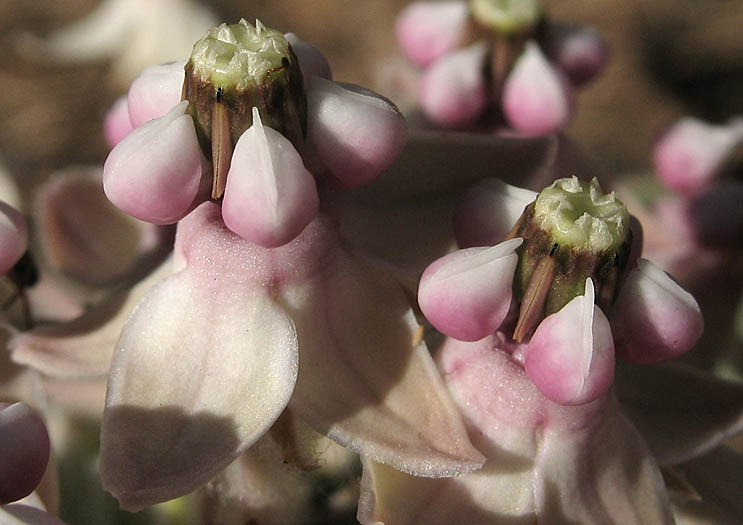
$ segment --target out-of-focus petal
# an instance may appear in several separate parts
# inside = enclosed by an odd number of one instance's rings
[[[724,250],[734,250],[743,247],[743,201],[743,183],[736,181],[721,181],[713,184],[684,204],[686,218],[691,222],[695,237],[707,247],[720,248]]]
[[[122,331],[112,362],[101,436],[101,475],[104,487],[117,497],[123,509],[135,510],[188,493],[208,481],[266,432],[288,403],[297,377],[298,338],[291,320],[263,287],[250,282],[251,272],[255,273],[255,259],[240,252],[248,249],[218,221],[219,209],[207,204],[208,222],[198,228],[203,215],[195,211],[195,219],[177,242],[185,243],[187,266],[152,289],[139,304]]]
[[[576,405],[593,401],[608,390],[612,383],[614,375],[614,346],[610,325],[600,308],[594,304],[594,289],[592,281],[588,279],[585,286],[585,294],[574,298],[559,311],[547,317],[540,323],[528,344],[524,365],[527,375],[547,398],[559,404]]]
[[[725,440],[743,430],[743,387],[738,383],[722,380],[704,372],[679,363],[666,363],[652,366],[617,365],[616,391],[620,402],[647,442],[660,464],[669,465],[686,461],[705,453]]]
[[[531,135],[537,135],[551,133],[563,127],[567,122],[571,114],[573,102],[573,96],[570,86],[556,69],[548,61],[536,43],[528,42],[523,53],[516,62],[504,85],[502,105],[504,113],[512,127],[521,132]]]
[[[44,504],[36,493],[32,493],[28,496],[11,504],[0,506],[0,522],[4,525],[64,525],[64,523],[56,517],[46,511]]]
[[[525,207],[536,199],[537,193],[530,190],[507,184],[496,178],[489,178],[479,183],[466,191],[458,202],[454,217],[454,230],[459,246],[463,248],[478,246],[490,246],[501,242],[511,230],[523,212]]]
[[[241,136],[236,145],[228,175],[222,207],[222,216],[227,227],[245,239],[264,247],[276,247],[287,243],[297,236],[307,225],[317,213],[319,202],[314,177],[305,167],[299,154],[291,143],[283,135],[269,127],[263,127],[257,108],[253,108],[253,125]]]
[[[151,288],[170,274],[172,266],[171,259],[169,259],[131,289],[116,293],[78,318],[65,324],[42,325],[12,337],[8,344],[13,360],[17,363],[29,366],[47,375],[54,377],[79,377],[102,376],[108,373],[115,345],[128,317],[136,305]]]
[[[421,82],[421,105],[428,118],[440,125],[451,127],[464,127],[474,122],[480,116],[487,102],[486,83],[483,68],[486,59],[487,47],[485,43],[479,42],[471,46],[447,55],[426,70]]]
[[[285,36],[289,42],[298,60],[303,77],[308,81],[311,76],[318,76],[332,81],[332,72],[328,61],[319,49],[311,43],[301,40],[295,33],[286,33]]]
[[[653,159],[656,171],[661,180],[669,187],[686,194],[696,194],[717,175],[735,147],[743,141],[743,121],[734,121],[727,126],[711,125],[693,118],[683,118],[666,131],[654,148]]]
[[[340,185],[349,188],[361,186],[371,182],[393,163],[405,145],[406,135],[405,120],[393,104],[371,92],[349,85],[345,87],[319,77],[313,77],[307,93],[308,105],[308,123],[307,142]]]
[[[161,65],[147,67],[132,83],[127,94],[127,102],[130,121],[131,125],[136,128],[149,121],[166,115],[175,106],[181,101],[181,93],[185,75],[185,62],[180,61]]]
[[[396,24],[396,34],[398,42],[406,56],[420,67],[424,67],[441,57],[458,46],[465,39],[469,15],[467,3],[463,1],[447,1],[443,2],[416,2],[408,6],[399,14]]]
[[[518,259],[515,250],[522,244],[523,239],[515,238],[492,247],[481,247],[464,249],[445,256],[431,264],[424,272],[419,286],[418,301],[425,316],[438,330],[454,338],[465,341],[479,340],[497,330],[508,312],[511,302],[513,278]]]
[[[574,85],[579,86],[584,84],[593,79],[605,67],[609,57],[609,47],[599,32],[594,27],[551,23],[546,45],[548,55],[567,76]]]
[[[103,191],[100,167],[76,167],[53,173],[37,191],[34,208],[34,221],[37,226],[37,239],[45,260],[56,270],[81,282],[98,286],[115,284],[135,273],[137,278],[164,257],[167,242],[172,242],[172,229],[164,228],[140,221],[123,213],[107,200]]]
[[[109,147],[113,147],[134,129],[130,119],[127,98],[125,95],[116,100],[112,107],[105,114],[103,125],[104,136]]]
[[[0,504],[6,504],[28,496],[38,485],[47,467],[50,451],[49,437],[43,420],[34,410],[24,403],[16,403],[9,406],[5,404],[0,405]]]
[[[12,175],[0,161],[0,200],[17,209],[22,209],[22,204],[19,189]]]
[[[178,221],[187,213],[198,192],[202,169],[202,160],[193,120],[187,112],[188,102],[184,101],[176,106],[165,116],[149,122],[136,129],[121,141],[110,153],[104,166],[103,183],[106,196],[118,207],[127,213],[142,220],[159,224],[166,224]]]
[[[287,288],[279,298],[295,322],[300,344],[300,367],[296,390],[290,404],[293,411],[317,430],[352,450],[409,473],[431,477],[451,475],[479,468],[484,458],[472,447],[461,420],[448,395],[422,338],[422,332],[399,285],[389,276],[337,250],[323,260],[323,268],[312,281]]]
[[[28,232],[26,223],[20,212],[11,206],[0,200],[0,275],[4,274],[13,267],[27,249],[28,243]]]
[[[652,262],[641,258],[623,282],[612,312],[612,322],[617,343],[617,352],[627,360],[637,363],[652,363],[667,360],[678,356],[690,350],[702,334],[704,323],[700,309],[695,299]]]

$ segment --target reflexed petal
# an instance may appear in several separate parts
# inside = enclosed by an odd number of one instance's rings
[[[693,194],[698,192],[716,176],[725,162],[732,153],[737,144],[743,143],[743,122],[737,121],[725,126],[711,125],[693,118],[684,118],[673,125],[662,137],[654,148],[653,159],[656,170],[661,180],[669,187],[686,194]]]
[[[108,373],[115,344],[127,319],[136,305],[149,290],[171,273],[172,262],[168,259],[149,275],[130,290],[116,293],[75,320],[63,324],[45,325],[38,326],[31,330],[12,337],[8,345],[13,360],[17,363],[29,366],[52,377],[73,377],[102,376]]]
[[[2,201],[0,201],[0,276],[10,270],[27,249],[28,243],[28,235],[26,223],[23,217],[19,211]]]
[[[574,85],[583,85],[595,77],[605,66],[609,57],[609,51],[607,43],[596,29],[588,26],[579,26],[551,23],[548,36],[547,51],[551,58],[568,77]]]
[[[104,134],[107,144],[111,147],[113,147],[132,131],[133,127],[130,119],[128,105],[126,95],[119,98],[107,112],[105,116],[103,125],[104,129]]]
[[[185,270],[167,279],[148,293],[128,321],[117,344],[109,378],[109,386],[101,436],[101,474],[104,487],[116,496],[123,508],[135,510],[185,494],[205,483],[259,438],[278,417],[288,401],[295,384],[297,369],[297,339],[291,320],[262,289],[252,289],[235,282],[227,275],[213,277],[213,262],[195,257]]]
[[[241,136],[236,145],[228,175],[222,209],[222,216],[228,228],[250,242],[266,247],[276,247],[287,243],[297,236],[316,215],[319,204],[314,177],[304,166],[302,159],[291,143],[283,135],[269,127],[264,127],[257,109],[253,107],[253,125]]]
[[[503,111],[511,126],[521,132],[531,135],[547,134],[556,131],[567,123],[572,110],[572,93],[568,84],[547,60],[535,42],[529,42],[508,76],[504,85],[503,98]]]
[[[704,322],[699,306],[693,296],[684,290],[657,266],[646,259],[638,259],[637,267],[631,271],[622,284],[619,294],[612,313],[612,322],[615,330],[618,352],[627,360],[638,363],[653,363],[673,358],[690,350],[702,334]]]
[[[405,120],[394,105],[371,92],[350,85],[345,88],[337,84],[318,77],[313,77],[308,92],[308,122],[307,141],[323,163],[343,187],[355,187],[367,184],[379,176],[397,158],[405,143],[406,131]]]
[[[148,67],[142,73],[130,86],[127,97],[129,114],[131,125],[136,128],[149,121],[166,115],[175,106],[181,101],[181,92],[185,76],[184,62],[172,62],[172,63]]]
[[[592,401],[605,393],[612,384],[614,369],[614,345],[610,326],[603,312],[594,303],[594,290],[592,281],[588,279],[585,286],[585,295],[576,297],[559,311],[547,317],[539,324],[528,345],[524,364],[527,375],[547,398],[559,404],[576,405]]]
[[[324,267],[314,280],[286,288],[280,299],[294,320],[300,340],[300,367],[296,390],[290,404],[293,411],[317,430],[352,450],[407,472],[430,477],[450,475],[479,468],[483,457],[471,446],[461,420],[448,395],[427,349],[421,339],[421,333],[404,294],[397,284],[389,277],[338,250],[324,260]]]
[[[103,177],[104,190],[107,196],[114,204],[127,213],[142,220],[159,224],[166,224],[178,221],[187,213],[198,192],[202,169],[201,155],[192,118],[187,112],[188,103],[184,101],[171,110],[167,115],[139,127],[122,140],[110,153],[105,163]]]
[[[415,2],[404,9],[397,18],[396,27],[397,40],[403,51],[418,66],[425,67],[459,45],[465,37],[468,21],[468,10],[466,2],[460,1],[447,1],[445,2]]]
[[[440,331],[459,340],[472,341],[479,340],[497,330],[508,312],[511,302],[511,290],[518,257],[515,251],[522,243],[524,239],[516,238],[491,247],[471,248],[457,251],[436,261],[427,268],[421,279],[418,296],[420,307],[427,319]]]
[[[475,121],[483,111],[487,102],[486,83],[482,70],[486,59],[487,47],[481,42],[443,57],[424,72],[421,87],[421,104],[424,111],[431,120],[443,126],[463,127]]]
[[[516,223],[523,212],[525,207],[536,199],[537,193],[532,191],[507,184],[496,178],[489,178],[467,190],[457,204],[454,219],[454,231],[460,247],[465,248],[476,246],[489,246],[502,242]]]
[[[678,363],[635,366],[631,365],[618,366],[616,384],[618,397],[624,408],[644,437],[660,464],[667,465],[686,461],[705,453],[728,438],[743,431],[743,387],[738,383],[723,380],[694,368]]]
[[[49,437],[44,423],[41,417],[25,403],[17,403],[9,405],[2,403],[0,407],[0,506],[28,496],[38,485],[47,467],[50,451]]]
[[[326,58],[318,48],[310,43],[302,40],[295,33],[286,33],[285,35],[298,59],[301,71],[306,84],[311,76],[318,76],[332,81],[332,74],[330,66]]]

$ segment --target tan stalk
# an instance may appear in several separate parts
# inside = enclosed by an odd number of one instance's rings
[[[556,243],[550,251],[549,255],[540,261],[531,278],[520,307],[519,317],[514,331],[513,338],[516,342],[522,342],[524,338],[539,322],[543,316],[544,305],[551,286],[555,270],[556,262],[555,256],[559,247]]]
[[[223,95],[222,88],[217,88],[216,101],[212,107],[211,130],[211,142],[213,173],[213,177],[211,197],[216,200],[221,198],[225,191],[227,176],[230,166],[233,148],[231,142],[230,119],[229,113],[223,101]]]

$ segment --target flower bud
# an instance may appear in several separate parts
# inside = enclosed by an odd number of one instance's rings
[[[542,10],[539,0],[470,0],[469,4],[471,13],[476,22],[483,26],[502,34],[523,34],[532,30],[538,23],[542,14]]]

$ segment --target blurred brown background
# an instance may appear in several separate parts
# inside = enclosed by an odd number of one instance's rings
[[[557,20],[595,25],[612,46],[612,61],[603,75],[580,93],[578,112],[568,131],[610,170],[616,173],[647,169],[651,142],[664,125],[685,113],[717,122],[743,110],[743,2],[736,0],[556,0],[546,2],[549,14]],[[20,32],[29,31],[42,36],[89,13],[100,0],[0,0],[0,157],[14,174],[24,180],[27,189],[54,169],[78,163],[102,163],[107,152],[101,133],[101,119],[107,107],[125,90],[112,79],[110,64],[104,62],[85,66],[63,66],[20,54],[14,44]],[[221,0],[207,3],[226,21],[259,18],[266,24],[284,31],[292,31],[315,44],[328,56],[336,79],[363,84],[389,94],[376,73],[384,60],[399,60],[394,39],[394,16],[409,2],[402,0],[289,0],[275,1]],[[142,10],[157,0],[141,0]]]

